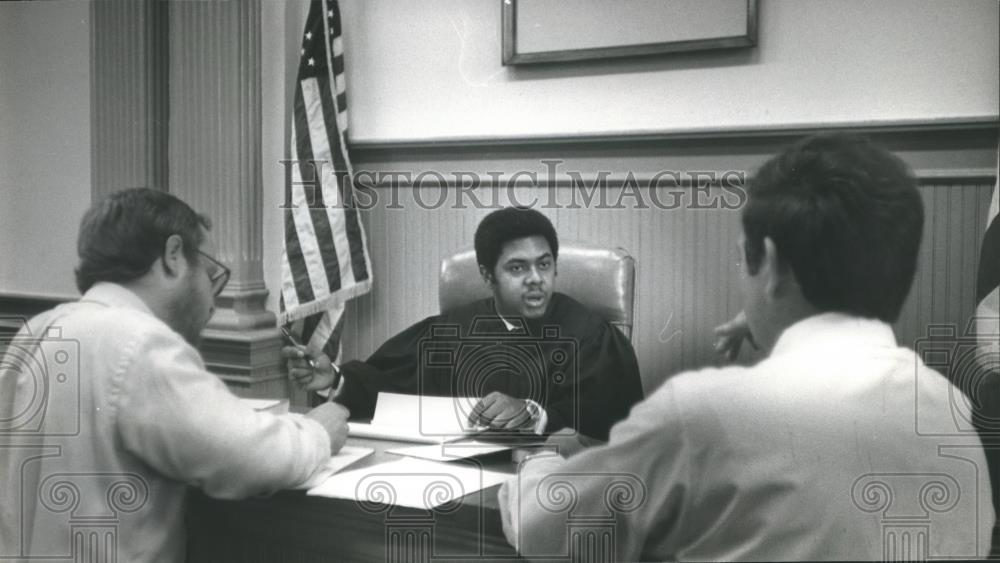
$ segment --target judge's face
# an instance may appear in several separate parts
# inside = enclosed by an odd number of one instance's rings
[[[484,272],[491,286],[498,311],[502,316],[509,317],[539,318],[544,315],[552,294],[556,272],[556,262],[547,240],[542,236],[532,236],[509,241],[504,245],[496,265],[492,273]]]

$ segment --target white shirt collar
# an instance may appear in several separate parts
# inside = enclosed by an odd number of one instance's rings
[[[498,312],[497,313],[498,316],[505,326],[508,332],[515,330],[516,326],[510,322]]]
[[[130,290],[118,284],[110,282],[97,282],[81,297],[80,301],[87,302],[95,302],[109,306],[124,307],[139,310],[152,316],[156,316],[147,305],[140,297]]]
[[[772,351],[771,356],[800,351],[808,348],[836,346],[845,349],[858,346],[897,347],[896,339],[891,326],[881,320],[860,317],[834,312],[827,312],[808,317],[786,328],[779,337]]]

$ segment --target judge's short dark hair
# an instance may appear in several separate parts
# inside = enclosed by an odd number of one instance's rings
[[[902,160],[863,137],[845,134],[824,134],[806,138],[765,163],[748,184],[748,199],[742,215],[748,272],[756,275],[764,253],[764,237],[773,239],[780,262],[790,266],[807,300],[820,310],[845,313],[892,322],[898,318],[914,277],[924,221],[923,205],[914,178]]]
[[[120,283],[137,279],[149,271],[153,263],[163,255],[167,238],[177,233],[183,241],[184,253],[189,262],[194,262],[204,238],[201,228],[210,229],[212,224],[208,218],[197,213],[183,201],[165,192],[146,188],[136,188],[113,193],[91,207],[85,214],[81,222],[78,240],[79,264],[75,271],[77,288],[83,293],[96,283],[103,281]]]
[[[505,244],[510,241],[531,236],[543,236],[549,244],[554,259],[558,258],[559,244],[555,229],[547,217],[536,210],[523,207],[509,207],[492,212],[481,221],[475,233],[474,243],[478,264],[487,267],[492,274]]]

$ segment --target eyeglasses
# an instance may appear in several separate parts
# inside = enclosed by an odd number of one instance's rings
[[[232,272],[227,267],[211,256],[200,250],[196,251],[210,262],[214,267],[214,271],[208,273],[212,286],[213,292],[216,297],[223,291],[229,280]]]

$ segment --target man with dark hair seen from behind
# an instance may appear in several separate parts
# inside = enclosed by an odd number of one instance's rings
[[[611,539],[591,549],[613,551],[615,560],[868,560],[986,556],[994,518],[985,458],[977,435],[956,433],[949,401],[960,393],[943,376],[927,368],[911,350],[897,345],[892,330],[914,278],[924,216],[917,184],[901,160],[863,138],[847,135],[824,135],[807,138],[765,163],[749,184],[736,267],[745,305],[745,322],[767,357],[756,365],[707,369],[673,376],[612,430],[609,443],[565,459],[557,455],[530,457],[499,493],[507,539],[527,558],[559,554],[587,560],[586,542],[567,540],[584,516],[597,515],[610,527],[595,537]],[[921,421],[943,432],[918,432],[916,417],[918,397]],[[571,483],[573,491],[558,488],[561,482]]]
[[[335,367],[324,354],[310,364],[303,348],[285,347],[291,377],[309,390],[327,390],[333,383],[335,369],[343,373],[344,381],[333,399],[347,406],[353,418],[372,418],[378,392],[443,396],[472,396],[482,398],[468,412],[471,423],[495,429],[541,435],[569,428],[591,439],[606,440],[611,425],[626,416],[631,406],[643,397],[635,354],[628,339],[613,326],[567,295],[555,292],[559,243],[554,227],[544,215],[533,209],[511,207],[494,211],[482,220],[475,234],[475,249],[481,277],[493,296],[426,318],[387,341],[366,361],[350,361]],[[449,339],[456,342],[454,361],[443,369],[436,369],[420,356],[421,343],[447,344]],[[514,347],[523,342],[538,343],[541,353],[529,367]],[[549,347],[572,341],[577,352],[566,350],[568,354],[547,353]],[[546,339],[545,327],[558,327],[558,339]],[[437,329],[456,327],[449,337],[442,337]],[[569,358],[569,364],[558,364],[553,358]]]
[[[123,561],[183,561],[185,552],[184,511],[187,486],[196,486],[212,497],[234,499],[300,485],[309,479],[346,440],[346,409],[328,402],[304,415],[257,412],[240,401],[206,368],[195,346],[214,309],[214,299],[228,282],[229,270],[215,259],[208,219],[195,213],[187,204],[164,192],[135,188],[110,195],[87,211],[79,229],[77,283],[83,297],[33,318],[11,342],[0,371],[0,437],[11,447],[0,447],[0,556],[43,558],[84,557],[71,534],[69,513],[59,513],[69,487],[76,492],[73,516],[115,514],[116,541],[90,545],[105,559]],[[55,366],[68,364],[72,373],[56,375]],[[39,406],[38,392],[48,391]]]

